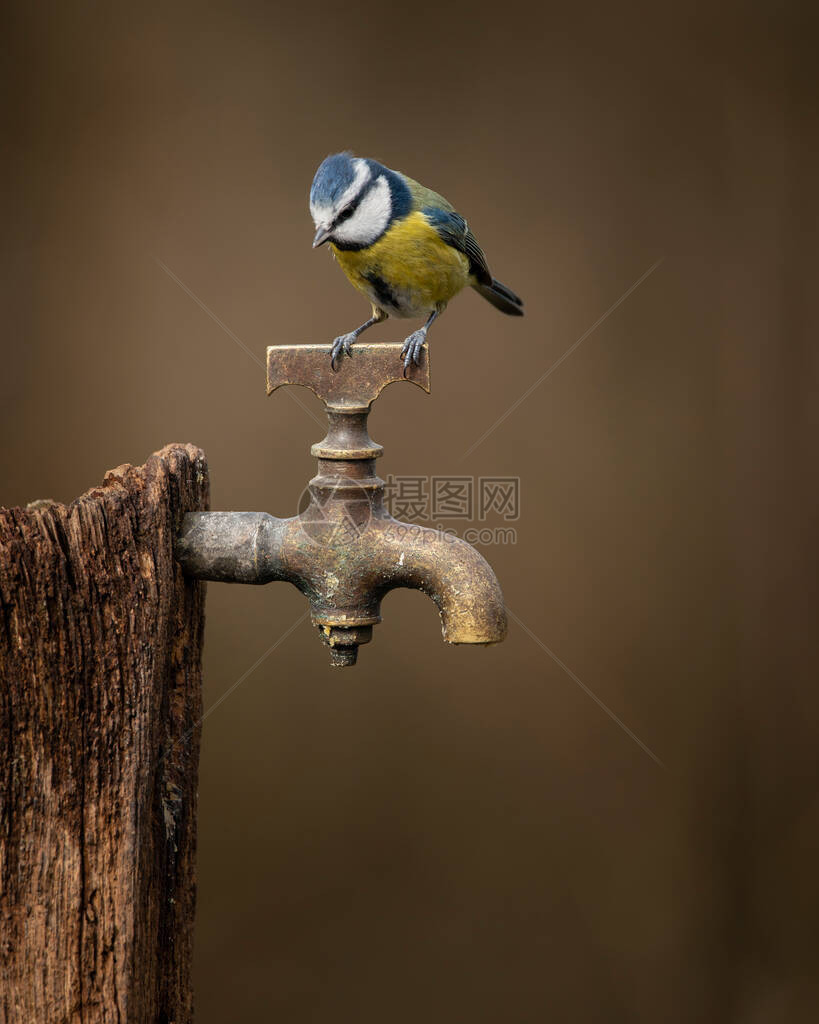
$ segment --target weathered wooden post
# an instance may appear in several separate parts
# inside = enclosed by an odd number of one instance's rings
[[[97,1024],[184,1024],[192,1019],[191,960],[195,889],[196,796],[201,708],[201,658],[204,585],[184,576],[174,558],[173,545],[183,514],[208,507],[208,475],[203,452],[186,444],[165,447],[139,468],[124,466],[108,473],[103,483],[67,506],[43,501],[26,508],[0,511],[0,1024]]]

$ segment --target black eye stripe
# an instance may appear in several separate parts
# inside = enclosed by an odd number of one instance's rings
[[[359,196],[338,214],[332,224],[332,229],[333,229],[353,216],[360,204],[362,196]]]
[[[354,200],[337,215],[331,226],[331,230],[335,229],[338,225],[349,219],[357,210],[364,198],[368,195],[379,179],[378,176],[365,185]]]

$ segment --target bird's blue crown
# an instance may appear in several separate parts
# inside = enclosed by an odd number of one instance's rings
[[[352,184],[355,179],[355,167],[353,155],[349,152],[342,152],[327,157],[320,165],[315,175],[310,192],[310,200],[312,204],[330,206],[335,206],[343,195]]]

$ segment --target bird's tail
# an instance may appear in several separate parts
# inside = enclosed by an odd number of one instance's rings
[[[493,278],[490,285],[481,283],[474,285],[476,291],[496,308],[507,315],[523,316],[523,302],[514,292],[498,281]]]

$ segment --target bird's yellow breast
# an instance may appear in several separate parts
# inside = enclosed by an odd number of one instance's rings
[[[372,246],[356,251],[339,249],[330,243],[335,256],[351,283],[369,298],[374,305],[393,316],[402,317],[422,316],[442,307],[471,281],[467,256],[443,242],[435,229],[418,210],[394,224]]]

